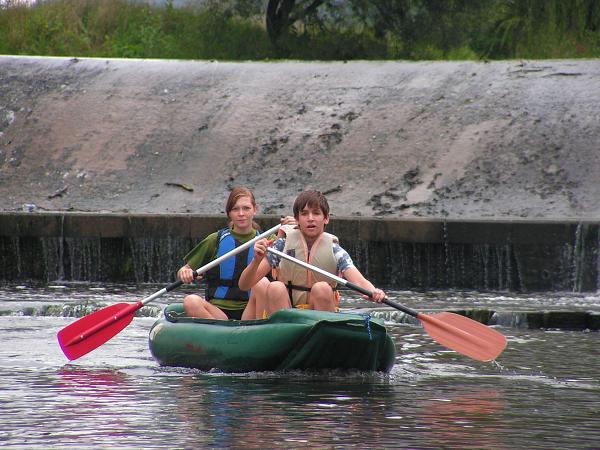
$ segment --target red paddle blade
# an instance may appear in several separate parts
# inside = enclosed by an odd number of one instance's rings
[[[109,340],[127,326],[132,321],[135,311],[143,306],[141,302],[134,304],[120,303],[106,307],[80,319],[69,325],[58,332],[57,337],[61,348],[66,357],[70,360],[76,359],[90,352]]]
[[[445,312],[428,315],[418,313],[417,317],[431,338],[447,348],[477,360],[486,362],[496,359],[506,347],[507,341],[504,335],[481,323],[457,314]]]

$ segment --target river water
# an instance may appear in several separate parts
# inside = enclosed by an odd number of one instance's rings
[[[148,331],[163,305],[182,299],[183,291],[166,294],[141,311],[150,317],[138,317],[112,340],[77,361],[68,362],[57,344],[56,333],[74,320],[63,314],[85,314],[95,308],[119,302],[132,302],[155,291],[160,287],[58,285],[41,287],[23,286],[0,288],[0,331],[3,343],[0,354],[0,447],[45,449],[58,448],[279,448],[534,449],[600,449],[600,333],[585,331],[533,330],[500,325],[495,328],[508,337],[508,347],[495,363],[480,363],[445,349],[432,341],[419,325],[402,323],[384,310],[371,310],[387,318],[388,329],[397,344],[397,362],[390,373],[307,372],[230,374],[157,366],[148,349]],[[424,293],[387,291],[393,300],[420,311],[474,306],[508,310],[557,308],[600,311],[598,295],[564,294],[517,296],[508,294],[444,292]],[[367,308],[371,305],[347,294],[343,302],[344,309]]]

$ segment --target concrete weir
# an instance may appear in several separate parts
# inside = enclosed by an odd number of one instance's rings
[[[517,292],[597,292],[599,283],[600,153],[600,60],[409,62],[404,61],[272,62],[174,61],[0,56],[0,278],[6,282],[71,280],[138,283],[171,281],[186,252],[203,236],[225,224],[223,206],[233,186],[249,186],[256,196],[263,228],[289,213],[299,191],[316,188],[327,196],[333,216],[327,230],[337,235],[362,271],[376,283],[400,289],[464,289]],[[552,324],[553,317],[532,318],[529,323]]]
[[[402,289],[420,289],[424,288],[502,290],[521,292],[564,291],[595,292],[599,287],[598,247],[600,236],[598,223],[583,222],[525,221],[462,221],[417,219],[345,218],[333,217],[327,230],[336,235],[364,273],[379,284]],[[194,215],[188,214],[156,215],[66,213],[12,213],[0,215],[0,278],[13,281],[29,279],[47,281],[58,280],[132,282],[169,282],[182,262],[182,257],[200,238],[226,224],[222,215]],[[277,215],[261,215],[258,220],[264,228],[277,222]]]
[[[581,292],[597,292],[599,276],[598,249],[600,230],[597,223],[536,221],[473,221],[411,220],[334,217],[327,230],[336,234],[363,273],[377,284],[398,289],[456,289],[528,292],[570,291]],[[170,283],[185,254],[200,238],[226,224],[222,215],[153,215],[69,213],[23,213],[0,214],[0,279],[6,283],[33,281],[48,282],[65,281],[138,283],[149,282]],[[529,328],[600,329],[600,314],[590,311],[562,311],[502,312],[474,309],[457,312],[484,323]],[[257,219],[264,228],[277,224],[278,215],[262,215]]]
[[[244,185],[253,189],[262,214],[288,214],[300,189],[315,188],[326,194],[334,215],[351,217],[422,218],[457,220],[558,220],[597,221],[600,216],[600,151],[600,60],[461,62],[247,62],[134,60],[22,57],[0,56],[0,211],[22,211],[25,205],[35,205],[38,211],[112,212],[138,214],[216,214],[221,212],[231,186]]]

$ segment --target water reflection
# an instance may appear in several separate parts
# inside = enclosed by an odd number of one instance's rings
[[[84,395],[93,397],[108,398],[120,397],[127,394],[129,387],[128,377],[124,374],[116,370],[108,369],[89,369],[66,365],[57,372],[58,378],[58,388],[65,392],[77,397]]]
[[[496,449],[503,448],[502,442],[500,438],[506,427],[503,421],[505,403],[497,390],[491,389],[461,392],[441,393],[439,397],[418,401],[419,407],[422,413],[420,421],[425,427],[429,443],[440,448],[491,448]]]
[[[251,448],[310,447],[344,448],[355,447],[359,442],[361,448],[481,448],[504,449],[503,437],[510,428],[505,421],[507,404],[500,389],[491,385],[475,389],[462,385],[414,382],[412,378],[405,378],[401,384],[397,379],[383,375],[372,377],[358,374],[341,376],[330,374],[313,375],[301,373],[237,376],[222,374],[203,374],[181,378],[175,390],[178,417],[184,423],[186,443],[203,441],[207,446],[220,448],[237,447]],[[421,443],[412,447],[411,441]]]
[[[332,373],[311,374],[300,372],[266,376],[262,373],[259,378],[227,376],[200,376],[183,378],[176,390],[178,408],[189,439],[210,435],[214,438],[208,445],[214,447],[274,448],[284,446],[321,446],[325,443],[349,443],[356,439],[377,442],[382,431],[380,424],[391,413],[395,401],[393,386],[380,384],[372,376],[370,382],[364,380],[364,375],[357,374],[356,379],[351,375],[337,379]]]

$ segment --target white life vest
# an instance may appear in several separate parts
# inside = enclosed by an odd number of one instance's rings
[[[306,241],[300,230],[294,226],[284,226],[283,231],[286,235],[286,240],[283,252],[337,276],[337,262],[333,253],[333,244],[339,242],[337,237],[328,233],[322,233],[313,244],[309,252]],[[277,273],[277,279],[291,287],[292,306],[308,304],[309,291],[313,284],[319,281],[325,281],[334,288],[338,284],[324,276],[288,260],[281,259]]]

